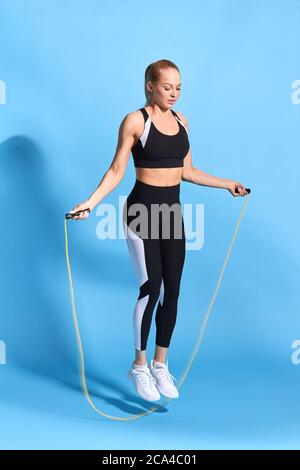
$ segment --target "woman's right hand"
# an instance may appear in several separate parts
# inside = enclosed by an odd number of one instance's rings
[[[92,211],[94,207],[93,206],[89,200],[87,200],[73,207],[73,209],[68,212],[73,213],[74,213],[80,210],[88,209],[91,211]],[[72,220],[83,219],[84,219],[88,218],[89,214],[89,210],[85,210],[76,216],[72,217]]]

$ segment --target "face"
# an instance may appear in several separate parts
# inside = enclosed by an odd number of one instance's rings
[[[153,97],[153,101],[159,105],[164,108],[172,107],[178,99],[180,95],[180,89],[181,85],[180,80],[180,74],[176,69],[170,68],[165,70],[161,70],[160,76],[160,80],[152,85],[152,82],[148,82],[147,86]]]

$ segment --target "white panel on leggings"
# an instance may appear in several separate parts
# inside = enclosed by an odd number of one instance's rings
[[[128,235],[126,238],[126,240],[133,264],[134,269],[140,284],[140,286],[145,283],[148,279],[148,275],[146,265],[144,246],[143,239],[142,239],[130,229],[130,227],[124,222],[125,227],[123,231],[127,230]]]
[[[163,277],[162,280],[160,290],[160,297],[159,295],[160,304],[163,305],[164,293],[164,288]]]
[[[133,316],[133,321],[134,339],[134,343],[135,347],[137,350],[141,350],[141,330],[143,317],[149,298],[149,294],[146,295],[146,296],[142,298],[137,300],[134,311]]]

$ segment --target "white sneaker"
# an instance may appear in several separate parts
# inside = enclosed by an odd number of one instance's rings
[[[156,386],[160,393],[165,396],[169,398],[178,398],[179,394],[178,390],[173,383],[173,379],[176,380],[170,373],[168,369],[168,360],[166,364],[159,362],[154,363],[153,358],[150,363],[150,371],[152,375],[156,380]]]
[[[130,368],[128,372],[128,376],[132,381],[135,385],[137,391],[140,396],[144,399],[150,401],[156,401],[160,399],[160,394],[156,387],[156,382],[155,378],[151,374],[149,368],[147,365],[136,368]]]

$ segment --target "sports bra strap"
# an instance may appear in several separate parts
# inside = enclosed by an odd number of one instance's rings
[[[141,111],[144,117],[144,121],[146,122],[149,116],[146,110],[144,109],[146,108],[140,108],[139,110]]]
[[[175,112],[176,111],[171,110],[174,116],[175,115],[176,117],[182,125],[183,125],[187,132],[188,134],[188,130],[186,125],[179,117]]]
[[[171,111],[173,114],[175,116],[180,120],[179,116],[177,115],[175,111],[171,109]]]

